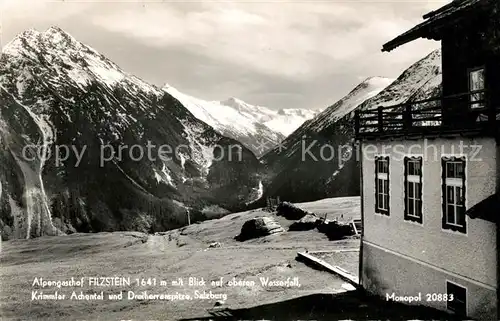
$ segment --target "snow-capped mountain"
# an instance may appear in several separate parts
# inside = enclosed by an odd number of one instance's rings
[[[0,181],[0,228],[3,238],[36,236],[71,231],[133,230],[156,231],[184,225],[187,211],[192,211],[191,220],[201,219],[202,208],[214,204],[231,209],[244,207],[247,202],[255,199],[255,190],[261,185],[257,174],[261,165],[252,152],[233,139],[225,137],[195,117],[176,99],[162,90],[128,73],[92,48],[79,42],[61,29],[53,27],[43,32],[29,30],[19,35],[4,47],[0,59]],[[65,149],[63,161],[54,156]]]
[[[393,83],[379,94],[360,105],[360,109],[368,109],[380,106],[390,106],[400,104],[409,101],[414,101],[423,100],[427,98],[439,96],[441,92],[441,84],[442,80],[441,67],[441,50],[437,49],[405,70]]]
[[[262,159],[269,168],[265,185],[266,196],[279,196],[283,199],[294,201],[306,201],[328,197],[339,196],[359,195],[359,169],[354,144],[354,110],[359,109],[367,109],[398,104],[403,102],[421,100],[440,95],[441,73],[441,55],[440,50],[436,50],[404,71],[396,80],[375,77],[369,78],[354,89],[346,96],[311,120],[305,123],[291,135],[279,146],[264,155]]]
[[[198,119],[206,123],[225,136],[238,140],[258,156],[262,155],[283,140],[302,124],[307,120],[313,118],[317,112],[311,110],[297,109],[284,109],[277,111],[264,107],[251,105],[239,99],[233,97],[223,101],[206,101],[186,94],[167,84],[162,89],[177,99]]]
[[[240,113],[254,119],[275,131],[280,133],[286,137],[292,133],[306,121],[316,116],[321,111],[302,109],[281,109],[277,111],[264,107],[251,105],[237,98],[232,97],[224,101],[219,102],[224,105],[229,106],[235,109]]]
[[[220,102],[202,100],[183,93],[168,84],[161,88],[166,92],[174,97],[182,103],[195,117],[209,125],[217,131],[226,136],[234,139],[240,142],[255,153],[259,157],[285,138],[285,136],[280,133],[273,130],[251,115],[243,113],[232,107]]]
[[[305,128],[314,132],[318,132],[334,123],[357,108],[361,104],[380,93],[385,88],[395,80],[382,77],[369,77],[357,86],[347,95],[315,117]]]

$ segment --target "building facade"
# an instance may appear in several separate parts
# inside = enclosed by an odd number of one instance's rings
[[[457,308],[472,317],[496,316],[497,294],[497,235],[495,223],[480,219],[471,219],[465,215],[465,209],[477,204],[496,192],[498,167],[496,141],[490,138],[470,138],[461,140],[454,138],[441,138],[431,140],[380,140],[362,143],[364,154],[362,162],[363,186],[363,219],[364,233],[363,238],[361,283],[366,290],[384,297],[391,296],[415,296],[421,293],[422,301],[414,304],[422,304],[445,310],[454,308],[452,302],[436,298],[437,294],[450,294],[450,284],[465,290],[465,303]]]
[[[389,51],[405,43],[420,38],[440,40],[442,45],[443,85],[443,96],[420,102],[413,102],[356,113],[356,135],[362,151],[362,209],[363,229],[360,265],[360,284],[369,292],[391,300],[418,297],[412,304],[424,305],[474,318],[498,320],[498,288],[499,276],[498,247],[499,233],[495,214],[485,213],[483,202],[499,192],[500,150],[498,146],[499,131],[500,91],[500,56],[490,41],[500,30],[490,19],[497,16],[499,1],[479,0],[456,0],[442,8],[425,15],[423,23],[384,45],[383,51]],[[469,215],[474,208],[474,215]]]

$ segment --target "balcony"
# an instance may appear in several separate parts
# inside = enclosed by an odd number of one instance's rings
[[[445,97],[441,96],[424,100],[410,102],[367,110],[356,110],[355,115],[355,132],[357,140],[398,137],[409,137],[436,136],[461,134],[466,135],[498,135],[498,124],[500,108],[494,104],[488,103],[487,92],[483,90],[478,90]]]

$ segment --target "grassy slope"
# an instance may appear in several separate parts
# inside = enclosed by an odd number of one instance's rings
[[[213,220],[156,235],[128,232],[88,234],[76,234],[58,237],[45,237],[29,240],[12,240],[2,244],[0,276],[0,304],[1,320],[89,320],[152,319],[169,320],[207,315],[206,309],[213,306],[215,300],[187,301],[170,302],[166,301],[31,301],[32,282],[35,277],[42,277],[53,280],[94,276],[113,276],[148,277],[167,280],[190,276],[201,277],[208,281],[223,278],[227,281],[233,277],[257,281],[259,277],[278,279],[298,276],[302,288],[264,288],[259,285],[249,288],[234,287],[214,288],[209,286],[194,288],[165,288],[148,286],[141,288],[132,285],[128,288],[78,288],[74,290],[89,292],[105,290],[105,294],[125,290],[176,293],[192,293],[195,289],[227,293],[228,299],[225,305],[232,308],[246,308],[318,293],[334,293],[342,291],[343,281],[328,273],[317,271],[295,261],[296,253],[303,250],[328,250],[338,248],[354,248],[359,246],[359,240],[349,240],[332,242],[316,231],[290,232],[241,243],[232,240],[246,220],[261,215],[271,215],[258,210],[230,215],[218,220]],[[301,204],[302,208],[320,214],[328,213],[329,219],[344,213],[344,218],[359,215],[359,197],[333,199]],[[222,242],[222,248],[208,248],[208,244],[214,241]],[[281,218],[277,219],[286,228],[293,222]],[[60,292],[71,294],[72,288],[62,288]],[[55,289],[44,289],[44,293],[52,293]]]

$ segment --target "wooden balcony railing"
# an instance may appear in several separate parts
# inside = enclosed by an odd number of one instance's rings
[[[496,127],[499,109],[493,104],[488,104],[487,91],[481,90],[443,97],[438,97],[395,105],[367,110],[356,110],[355,115],[355,129],[357,138],[388,136],[394,136],[459,131],[491,129]]]

